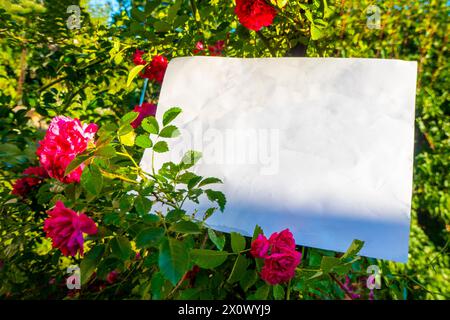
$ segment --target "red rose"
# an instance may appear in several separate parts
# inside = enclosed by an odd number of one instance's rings
[[[133,63],[136,65],[145,65],[147,63],[142,57],[145,52],[145,51],[137,49],[133,55]]]
[[[159,55],[155,55],[150,63],[145,69],[143,73],[141,73],[141,77],[146,78],[147,78],[161,84],[163,80],[168,64],[168,59],[163,56]]]
[[[40,167],[29,167],[23,171],[24,177],[19,179],[14,183],[12,192],[11,193],[18,196],[25,197],[31,190],[35,186],[41,183],[44,179],[49,177],[47,172],[44,168]]]
[[[148,117],[149,116],[155,116],[157,106],[153,104],[145,102],[141,105],[136,105],[133,110],[135,112],[139,112],[138,116],[131,124],[133,128],[136,128],[140,126],[144,118]]]
[[[81,124],[79,120],[63,116],[58,116],[53,118],[43,140],[39,142],[40,145],[36,153],[39,157],[41,166],[47,171],[50,177],[57,179],[64,183],[68,183],[79,182],[84,166],[83,164],[66,176],[65,171],[70,162],[80,153],[86,150],[89,142],[93,140],[96,132],[98,128],[96,124]]]
[[[208,46],[208,49],[212,57],[213,56],[220,56],[224,53],[223,52],[225,46],[225,42],[222,40],[220,40],[216,42],[215,45],[212,45]]]
[[[294,250],[286,250],[281,253],[274,253],[267,257],[265,261],[264,265],[261,271],[261,278],[268,283],[272,285],[287,282],[295,276],[295,270],[301,260],[301,253]]]
[[[270,245],[268,240],[267,239],[263,234],[259,234],[257,238],[251,243],[251,248],[250,253],[256,258],[266,258],[269,250]]]
[[[271,25],[277,13],[275,9],[264,0],[236,0],[236,5],[235,12],[241,24],[247,28],[252,30],[259,31],[262,27]]]
[[[46,236],[52,239],[53,248],[59,248],[64,256],[75,256],[78,251],[83,255],[83,246],[84,242],[83,233],[92,234],[97,233],[97,227],[93,220],[83,213],[78,214],[77,212],[65,207],[61,201],[58,201],[53,209],[48,211],[49,218],[44,221],[44,229]]]

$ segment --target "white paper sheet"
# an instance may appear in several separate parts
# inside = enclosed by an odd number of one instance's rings
[[[224,192],[227,198],[225,213],[218,212],[208,220],[211,226],[222,231],[234,230],[250,236],[256,224],[260,225],[266,234],[288,228],[293,232],[297,244],[344,252],[354,238],[366,241],[361,255],[403,262],[407,262],[410,219],[414,134],[414,113],[417,63],[395,60],[315,58],[270,58],[248,59],[209,57],[189,57],[172,59],[167,70],[160,95],[157,112],[159,119],[169,107],[180,106],[184,111],[173,123],[180,128],[182,137],[170,140],[171,152],[156,156],[156,169],[165,161],[179,162],[184,152],[191,149],[203,152],[203,159],[195,166],[195,172],[205,177],[212,176],[222,179],[225,184],[212,187]],[[186,203],[187,211],[198,207],[200,213],[211,205],[205,197],[199,204]],[[151,152],[147,150],[141,163],[148,170],[151,165]]]

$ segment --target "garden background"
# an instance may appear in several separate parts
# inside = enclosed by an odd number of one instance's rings
[[[276,13],[275,19],[257,31],[243,25],[235,12],[235,1],[219,0],[116,1],[42,0],[0,0],[0,299],[75,299],[148,299],[219,298],[262,299],[450,299],[450,258],[448,251],[450,232],[449,160],[450,150],[448,33],[449,5],[440,0],[414,1],[278,0],[268,1]],[[165,171],[136,187],[133,183],[142,173],[137,166],[145,146],[164,152],[167,145],[144,138],[150,134],[171,138],[170,119],[178,115],[178,109],[165,117],[159,125],[146,118],[141,127],[131,125],[138,115],[131,112],[139,102],[145,80],[138,76],[143,67],[136,69],[136,49],[144,50],[147,61],[161,55],[169,60],[177,56],[214,55],[233,57],[282,57],[286,56],[379,58],[418,61],[414,178],[409,260],[407,264],[355,257],[355,251],[346,255],[309,248],[300,248],[302,261],[294,279],[288,283],[270,285],[258,278],[261,261],[248,256],[251,241],[240,236],[215,233],[185,217],[177,197],[195,197],[205,193],[219,211],[225,204],[225,197],[211,189],[203,190],[199,186],[218,181],[203,181],[181,164],[166,166]],[[52,179],[40,180],[23,195],[11,194],[17,179],[23,178],[25,168],[39,165],[36,152],[52,118],[59,115],[80,119],[84,123],[96,123],[100,128],[96,146],[79,161],[85,165],[80,184],[64,184]],[[63,256],[42,230],[48,211],[59,200],[77,211],[90,213],[99,227],[98,234],[86,236],[86,256]],[[154,195],[153,201],[173,201],[176,205],[168,221],[156,215],[144,217],[151,207],[148,195]],[[365,288],[366,267],[377,264],[381,270],[381,289],[369,291]],[[81,264],[82,290],[69,290],[66,286],[67,266]],[[144,96],[146,102],[156,104],[160,87],[158,79],[151,79]],[[71,4],[81,7],[80,28],[72,28],[74,21],[66,23],[74,13],[66,10]],[[180,170],[185,170],[186,191],[169,188],[168,181],[177,181]],[[380,25],[369,27],[378,14]],[[380,10],[366,12],[371,4]],[[129,190],[135,190],[139,196],[130,195]]]

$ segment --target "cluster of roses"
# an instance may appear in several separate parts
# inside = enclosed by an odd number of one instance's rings
[[[85,165],[82,164],[66,175],[66,169],[75,157],[86,150],[90,144],[94,144],[94,138],[99,126],[95,124],[82,124],[79,120],[63,116],[56,116],[51,122],[43,140],[39,142],[39,146],[36,153],[39,158],[40,166],[27,168],[23,173],[23,177],[17,180],[13,185],[12,194],[25,198],[31,190],[39,185],[47,178],[54,178],[65,184],[79,183]],[[94,235],[97,231],[97,227],[92,219],[83,213],[78,213],[66,207],[62,202],[58,201],[53,209],[48,211],[49,216],[44,222],[44,230],[47,236],[52,239],[53,248],[59,248],[65,256],[75,256],[78,252],[83,256],[83,246],[84,242],[83,233]],[[144,51],[137,50],[133,56],[133,62],[137,65],[147,65],[140,77],[149,79],[161,84],[167,67],[167,59],[162,56],[155,56],[148,65],[143,58]],[[156,105],[149,103],[145,103],[135,107],[133,111],[138,112],[138,117],[130,124],[136,129],[145,117],[154,116],[156,112]]]
[[[14,185],[12,193],[24,197],[33,187],[38,185],[49,177],[56,179],[65,184],[74,183],[79,183],[84,166],[84,163],[67,175],[65,175],[66,168],[75,157],[80,153],[84,151],[93,140],[98,128],[96,124],[83,124],[77,119],[61,116],[56,116],[51,122],[43,140],[39,142],[39,147],[36,152],[39,158],[40,167],[30,167],[24,171],[25,177],[17,180]],[[52,239],[52,244],[54,248],[59,248],[65,256],[74,256],[79,252],[83,256],[83,244],[84,244],[83,233],[90,234],[94,234],[98,231],[95,222],[84,213],[78,213],[68,208],[59,200],[53,209],[48,211],[48,217],[44,222],[44,229],[46,236]]]
[[[210,45],[208,46],[208,50],[211,56],[221,56],[225,47],[225,41],[223,40],[218,40],[214,45]],[[194,54],[198,54],[206,52],[206,48],[203,42],[199,41],[195,44],[195,48],[193,51]]]
[[[166,57],[159,55],[154,56],[148,65],[147,62],[143,57],[146,51],[137,49],[133,55],[133,62],[136,66],[139,65],[146,65],[143,72],[140,73],[140,77],[149,79],[157,83],[162,84],[166,70],[168,65],[168,61]],[[140,126],[144,118],[150,116],[155,116],[156,112],[156,105],[148,102],[144,102],[140,105],[136,105],[132,111],[139,113],[138,117],[131,123],[132,127],[136,128]]]
[[[295,250],[295,241],[292,234],[288,228],[278,233],[274,232],[268,240],[262,233],[252,242],[250,253],[256,258],[264,259],[264,263],[260,275],[263,280],[272,285],[287,282],[295,276],[295,270],[301,261],[301,253]]]
[[[133,63],[136,65],[145,65],[144,70],[140,73],[140,77],[147,78],[156,82],[160,84],[163,82],[164,75],[168,65],[168,61],[166,57],[161,55],[155,55],[149,63],[143,58],[145,51],[137,49],[133,56]]]

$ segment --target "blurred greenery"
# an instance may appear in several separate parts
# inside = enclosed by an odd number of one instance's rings
[[[37,164],[35,150],[51,118],[57,115],[65,115],[101,125],[117,121],[137,104],[142,84],[141,78],[126,87],[127,73],[132,67],[132,54],[136,48],[145,49],[148,55],[163,54],[169,59],[192,54],[198,40],[210,46],[220,40],[225,40],[224,57],[280,57],[305,53],[309,57],[354,57],[417,60],[419,68],[416,101],[416,123],[413,196],[409,262],[404,264],[368,259],[354,267],[364,273],[364,266],[375,263],[382,268],[383,288],[374,292],[377,299],[450,299],[450,258],[449,254],[450,226],[449,164],[450,154],[448,25],[449,7],[445,1],[433,0],[406,1],[402,0],[372,1],[325,0],[291,1],[278,15],[272,25],[256,33],[241,26],[234,12],[234,0],[207,0],[131,1],[131,10],[111,13],[110,17],[104,12],[99,13],[85,1],[60,1],[0,0],[0,298],[61,298],[61,290],[64,286],[65,269],[72,261],[53,250],[41,230],[44,213],[56,199],[43,187],[24,202],[11,195],[12,184],[28,166]],[[303,299],[338,297],[343,296],[338,288],[320,280],[309,293],[301,293]],[[81,4],[81,29],[69,30],[65,24],[69,15],[66,11],[67,5]],[[380,15],[380,29],[369,28],[367,7],[377,5]],[[322,250],[308,249],[307,264],[313,266],[319,263],[314,259],[317,254],[336,255]],[[146,92],[146,101],[157,103],[159,86],[153,83]],[[120,10],[128,7],[127,1],[119,1]],[[151,281],[157,283],[160,275],[155,273]],[[351,279],[359,279],[355,272]],[[60,286],[48,285],[56,281]],[[299,282],[297,289],[305,285]]]

